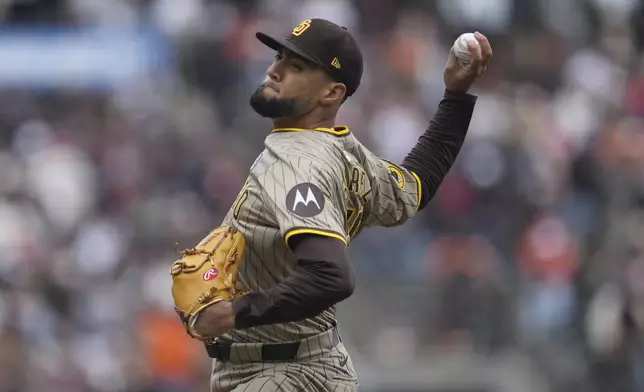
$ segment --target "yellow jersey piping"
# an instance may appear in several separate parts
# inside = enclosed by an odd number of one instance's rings
[[[292,236],[300,234],[311,234],[320,235],[337,239],[341,240],[348,247],[348,241],[341,235],[335,232],[317,229],[301,228],[293,228],[285,233],[284,239],[288,245],[288,241]]]
[[[420,204],[422,196],[422,185],[420,179],[416,173],[412,171],[410,171],[416,180],[417,184],[418,194],[417,211],[420,206]]]
[[[331,128],[316,128],[312,129],[296,128],[276,128],[271,131],[274,132],[292,132],[311,131],[315,131],[327,133],[337,136],[344,136],[350,133],[349,127],[344,126],[339,126]]]

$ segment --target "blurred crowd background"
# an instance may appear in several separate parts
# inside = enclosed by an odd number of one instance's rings
[[[348,125],[360,140],[380,156],[400,162],[429,123],[444,91],[442,73],[448,50],[459,33],[479,30],[490,38],[495,55],[486,75],[471,91],[479,97],[467,141],[456,164],[429,207],[402,228],[365,230],[350,247],[358,278],[356,294],[339,307],[341,329],[366,391],[542,392],[644,392],[644,96],[644,1],[634,0],[2,0],[0,8],[0,392],[206,392],[210,363],[202,346],[187,337],[172,310],[168,269],[175,256],[173,245],[192,246],[221,221],[237,193],[271,125],[252,112],[247,101],[274,56],[253,37],[258,29],[284,35],[303,19],[321,16],[348,27],[362,45],[367,68],[359,91],[342,107],[338,123]]]

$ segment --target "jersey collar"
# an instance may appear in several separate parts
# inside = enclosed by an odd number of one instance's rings
[[[327,133],[337,136],[344,136],[350,133],[349,127],[344,126],[338,126],[330,128],[316,128],[312,129],[296,128],[276,128],[271,131],[274,132],[294,132],[311,131],[315,131]]]

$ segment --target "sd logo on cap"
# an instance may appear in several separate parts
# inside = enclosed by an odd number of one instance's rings
[[[292,35],[297,36],[299,36],[310,27],[311,21],[312,23],[311,19],[308,19],[303,21],[294,28],[292,32]]]

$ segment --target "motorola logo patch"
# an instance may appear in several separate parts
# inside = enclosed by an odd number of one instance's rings
[[[303,183],[295,186],[289,191],[286,197],[286,206],[289,211],[297,215],[304,217],[311,217],[316,215],[323,211],[325,201],[322,191],[315,185],[308,183]]]

